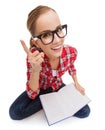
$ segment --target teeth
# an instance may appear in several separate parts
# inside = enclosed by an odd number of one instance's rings
[[[58,49],[62,46],[58,46],[54,48],[52,49]]]

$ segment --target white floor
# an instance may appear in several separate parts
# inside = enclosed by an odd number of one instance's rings
[[[86,1],[82,0],[71,0],[67,2],[59,0],[58,1],[54,0],[53,1],[45,0],[46,1],[38,0],[31,0],[27,2],[24,0],[3,0],[0,4],[0,64],[0,129],[11,130],[16,130],[23,129],[27,130],[32,129],[53,129],[57,130],[61,128],[68,128],[74,130],[79,130],[77,129],[86,130],[97,129],[97,130],[101,129],[105,129],[104,116],[105,118],[105,57],[105,16],[104,11],[105,13],[105,7],[104,0],[90,0]],[[21,39],[25,40],[28,46],[28,41],[30,36],[26,28],[26,21],[28,12],[36,6],[36,2],[38,4],[44,4],[49,5],[57,9],[61,16],[62,16],[63,22],[67,22],[69,26],[68,33],[67,43],[71,45],[76,47],[78,51],[78,57],[75,63],[77,70],[77,75],[81,85],[86,89],[86,94],[93,100],[89,104],[91,109],[91,113],[89,117],[85,119],[69,118],[52,126],[48,126],[43,110],[37,113],[26,119],[19,121],[14,121],[10,119],[8,111],[11,104],[15,99],[21,93],[25,90],[26,76],[26,67],[25,61],[26,55],[21,46],[19,40]],[[63,78],[65,83],[69,83],[72,82],[71,78],[66,74]],[[70,12],[69,14],[66,12]]]

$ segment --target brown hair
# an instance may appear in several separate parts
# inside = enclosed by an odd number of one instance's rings
[[[32,36],[35,36],[35,26],[36,22],[40,15],[45,13],[49,11],[50,10],[54,10],[52,11],[57,12],[55,10],[47,6],[43,6],[42,5],[38,6],[34,9],[28,14],[27,25],[27,27]],[[32,41],[31,43],[32,38],[30,38],[30,49],[33,45]]]

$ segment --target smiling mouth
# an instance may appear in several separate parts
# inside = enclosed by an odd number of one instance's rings
[[[60,44],[59,46],[51,48],[53,50],[57,50],[61,49],[62,46]]]

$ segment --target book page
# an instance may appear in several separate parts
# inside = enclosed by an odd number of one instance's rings
[[[62,109],[63,107],[62,106],[62,102],[60,102],[58,96],[58,92],[52,92],[54,93],[45,94],[40,96],[40,97],[44,111],[49,125],[50,125],[62,118],[63,118],[62,114],[60,113],[64,113],[64,109]]]
[[[60,97],[61,101],[65,104],[62,105],[63,109],[65,109],[67,114],[69,113],[71,116],[75,114],[75,113],[89,102],[90,102],[90,100],[86,95],[82,95],[75,87],[74,84],[70,84],[66,86],[59,90],[58,97]]]
[[[40,95],[41,102],[47,119],[48,120],[48,124],[50,125],[62,120],[73,115],[84,106],[90,102],[90,100],[86,95],[84,96],[75,88],[74,84],[70,84],[62,88],[57,92],[47,93],[49,94]]]

